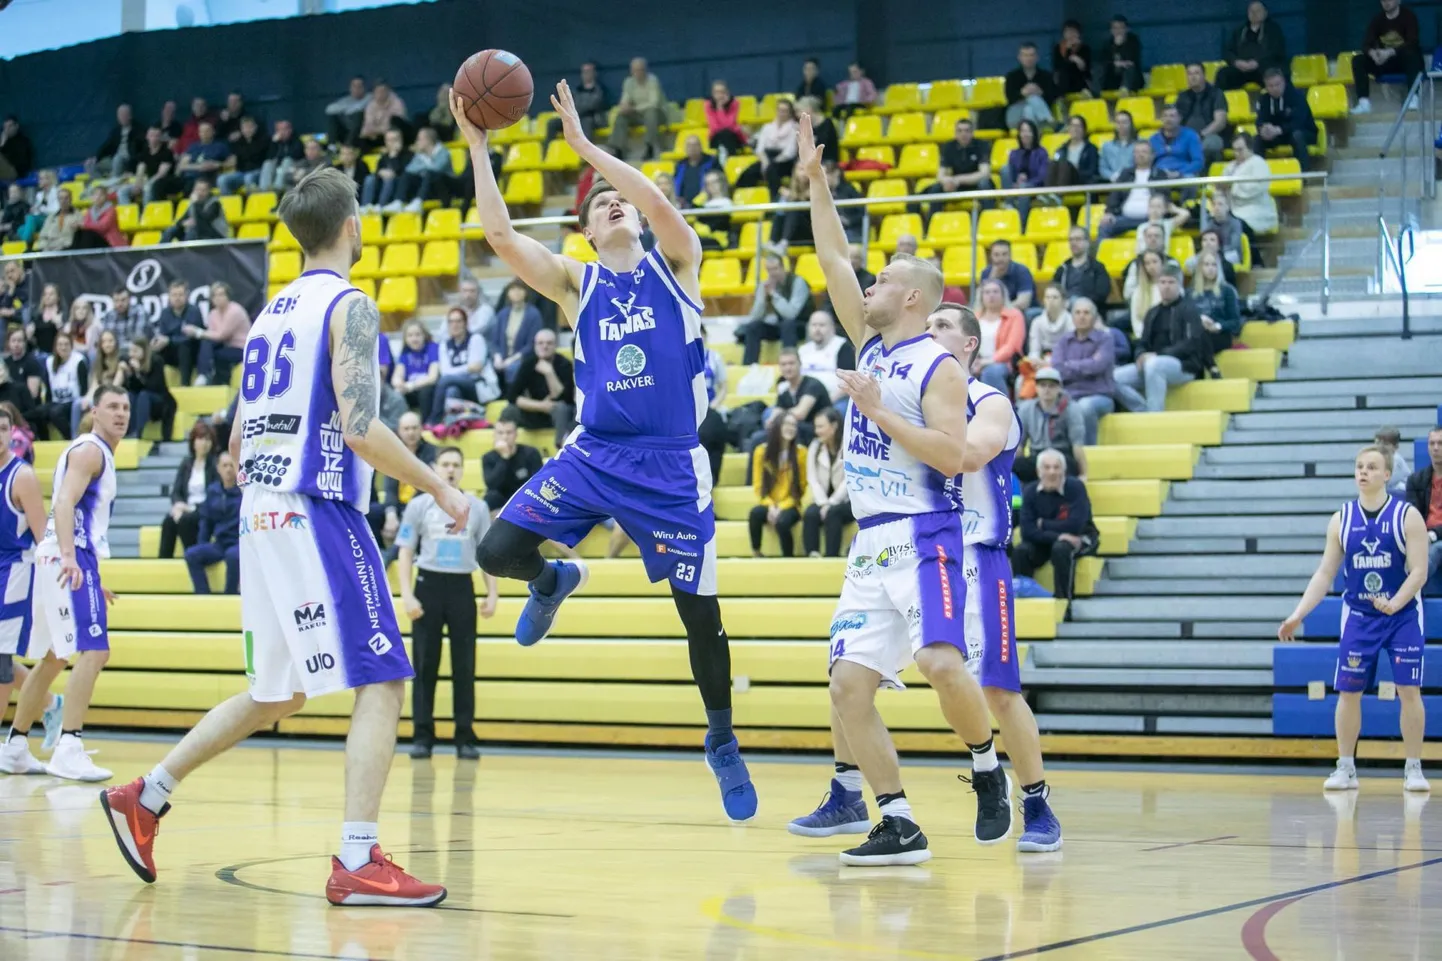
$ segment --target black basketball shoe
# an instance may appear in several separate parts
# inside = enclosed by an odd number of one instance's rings
[[[986,772],[973,771],[971,776],[959,775],[959,779],[971,784],[977,798],[977,809],[975,827],[975,836],[978,843],[985,845],[997,843],[1005,839],[1009,834],[1012,822],[1011,796],[1011,780],[1002,767]]]
[[[930,860],[932,856],[925,836],[914,822],[904,817],[887,815],[872,829],[866,841],[859,846],[841,853],[839,858],[843,864],[857,866],[914,865]]]

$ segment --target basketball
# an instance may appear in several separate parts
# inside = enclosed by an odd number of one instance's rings
[[[533,98],[534,88],[530,71],[517,56],[504,50],[488,49],[474,54],[461,65],[454,80],[454,89],[464,99],[466,118],[484,130],[497,130],[511,125],[526,115]]]

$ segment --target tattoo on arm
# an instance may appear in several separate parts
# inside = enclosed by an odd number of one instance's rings
[[[377,351],[380,315],[375,303],[368,297],[360,296],[352,300],[347,310],[345,328],[340,346],[340,365],[345,374],[346,383],[341,396],[353,404],[345,430],[355,436],[362,437],[367,435],[371,422],[378,414],[378,386],[379,373]]]

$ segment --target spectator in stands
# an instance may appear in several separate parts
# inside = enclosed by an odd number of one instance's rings
[[[622,156],[633,127],[644,126],[644,142],[643,161],[659,157],[664,150],[660,136],[667,124],[667,101],[659,78],[650,72],[645,58],[637,57],[632,60],[612,122],[611,146],[618,156]]]
[[[1406,484],[1406,499],[1421,513],[1428,531],[1429,543],[1428,560],[1428,578],[1430,583],[1442,567],[1442,427],[1433,427],[1427,434],[1427,448],[1430,464],[1420,468],[1408,477]]]
[[[152,326],[143,309],[133,306],[129,289],[122,285],[117,287],[112,293],[112,310],[100,320],[101,329],[114,332],[119,343],[128,343],[132,340],[143,337],[148,341],[152,334]]]
[[[794,528],[799,521],[803,494],[807,487],[806,451],[798,442],[799,420],[789,411],[773,418],[766,432],[765,443],[757,445],[752,454],[753,487],[758,502],[750,511],[748,522],[753,557],[761,557],[762,530],[768,526],[776,530],[781,545],[781,557],[794,556]]]
[[[122,103],[116,107],[116,124],[96,151],[95,155],[86,161],[86,170],[99,179],[118,179],[133,171],[144,149],[145,137],[143,130],[134,120],[132,108],[128,103]]]
[[[1146,317],[1152,309],[1161,303],[1160,279],[1167,264],[1165,256],[1154,249],[1149,248],[1142,251],[1129,267],[1123,286],[1123,295],[1128,299],[1131,336],[1136,339],[1142,337]],[[1153,226],[1148,233],[1154,241],[1158,235]]]
[[[682,207],[692,207],[696,199],[705,192],[705,175],[711,171],[718,169],[715,157],[705,153],[699,137],[692,135],[686,138],[684,145],[684,155],[674,168],[673,183],[675,194],[680,201]]]
[[[386,213],[395,213],[403,210],[421,214],[425,200],[439,200],[443,203],[449,199],[448,185],[455,173],[448,148],[439,141],[436,131],[425,126],[418,132],[414,151],[401,179],[401,183],[393,200],[381,209]]]
[[[53,349],[54,339],[64,323],[65,313],[58,286],[50,282],[42,288],[39,301],[28,313],[23,325],[30,344],[43,355],[49,354]]]
[[[160,311],[150,343],[151,349],[166,365],[178,368],[181,386],[190,386],[200,348],[199,333],[205,324],[199,308],[189,302],[189,286],[183,279],[175,279],[169,284],[167,302]]]
[[[1181,114],[1176,103],[1165,105],[1162,112],[1162,128],[1149,138],[1154,157],[1153,168],[1158,176],[1169,178],[1198,178],[1204,170],[1204,154],[1202,141],[1197,131],[1181,124]]]
[[[252,189],[259,186],[264,164],[272,144],[261,132],[257,121],[251,116],[242,117],[235,136],[230,141],[232,163],[227,170],[219,175],[218,186],[223,195],[235,194],[243,187]]]
[[[34,169],[34,149],[29,137],[22,129],[17,117],[13,114],[6,116],[0,128],[0,181],[23,179]]]
[[[1219,252],[1230,264],[1240,264],[1243,258],[1242,253],[1244,226],[1240,220],[1232,215],[1230,202],[1225,192],[1214,192],[1209,199],[1209,215],[1207,229],[1216,233],[1219,244]]]
[[[219,478],[208,486],[204,501],[198,509],[199,527],[196,542],[185,549],[184,556],[196,594],[205,595],[210,593],[206,567],[224,560],[226,572],[224,593],[238,595],[240,583],[240,514],[242,495],[238,485],[236,463],[228,451],[218,455],[216,469]]]
[[[1025,338],[1025,319],[1019,310],[1007,304],[1006,289],[999,278],[987,278],[982,281],[979,292],[980,309],[975,312],[981,331],[980,343],[971,374],[988,385],[1010,396],[1008,381],[1012,374],[1014,361],[1022,354]]]
[[[174,174],[176,164],[174,155],[168,145],[163,130],[157,125],[153,125],[146,130],[144,146],[138,156],[133,179],[117,188],[119,203],[153,202],[167,197],[179,190],[180,182]]]
[[[757,290],[747,322],[740,326],[738,333],[744,345],[742,364],[749,365],[759,362],[762,341],[780,340],[782,348],[794,348],[800,339],[801,317],[811,301],[809,288],[805,280],[791,272],[788,258],[773,250],[767,252],[763,260],[765,280]]]
[[[729,434],[727,419],[728,374],[726,362],[716,350],[706,347],[703,372],[707,395],[708,408],[698,429],[698,438],[702,447],[706,449],[713,483],[719,483]],[[702,344],[706,343],[706,331],[703,325],[701,332]]]
[[[415,488],[387,475],[383,481],[378,503],[374,502],[368,516],[378,540],[389,548],[393,543],[399,531],[403,511],[418,492]],[[407,411],[398,420],[396,434],[406,449],[425,464],[434,464],[439,448],[424,439],[421,418],[415,411]]]
[[[826,389],[832,403],[845,400],[846,394],[841,390],[837,369],[855,370],[855,350],[848,338],[837,332],[835,320],[829,312],[817,310],[808,317],[806,341],[797,350],[802,375],[817,379]]]
[[[69,250],[76,245],[77,237],[83,215],[75,209],[73,196],[67,189],[59,193],[59,209],[47,216],[32,246],[35,251],[60,251]]]
[[[814,240],[809,207],[781,212],[773,218],[770,243],[782,252],[792,245],[812,246]],[[806,202],[809,198],[809,181],[803,171],[794,171],[791,181],[782,188],[778,199],[782,201]]]
[[[1153,149],[1150,141],[1137,141],[1134,146],[1134,166],[1122,171],[1114,180],[1118,183],[1134,183],[1134,187],[1128,191],[1115,190],[1108,195],[1098,235],[1103,240],[1131,232],[1147,220],[1150,198],[1154,189],[1151,184],[1156,173],[1153,169]]]
[[[347,144],[342,144],[339,148],[336,158],[332,161],[333,165],[353,181],[357,202],[359,202],[365,179],[369,174],[369,170],[361,158],[357,147]]]
[[[231,151],[227,142],[217,139],[215,128],[211,123],[201,123],[197,138],[180,156],[177,170],[186,189],[192,186],[201,177],[213,181],[219,176],[223,167],[231,158]]]
[[[204,503],[209,487],[218,480],[217,462],[219,453],[213,428],[203,420],[195,422],[188,436],[188,451],[179,464],[169,489],[171,506],[161,526],[159,554],[160,558],[174,558],[177,539],[185,550],[196,543],[200,521],[199,507]]]
[[[1163,267],[1156,284],[1160,302],[1147,312],[1136,347],[1136,361],[1117,369],[1114,375],[1123,404],[1133,410],[1162,411],[1165,407],[1167,390],[1172,386],[1186,383],[1200,376],[1212,366],[1211,342],[1196,306],[1182,297],[1182,271],[1175,263]],[[1139,404],[1138,387],[1145,390],[1144,404]],[[1155,256],[1149,252],[1145,256],[1149,258]]]
[[[798,352],[793,348],[782,349],[779,359],[779,376],[776,386],[776,404],[767,414],[767,422],[784,413],[788,413],[797,419],[797,439],[803,445],[808,444],[814,436],[814,420],[821,411],[831,405],[833,400],[827,386],[817,378],[803,373]],[[758,444],[762,438],[753,438]]]
[[[805,114],[812,118],[813,138],[825,164],[837,165],[841,162],[840,133],[835,123],[824,107],[824,99],[812,97],[801,99],[795,103],[797,116]]]
[[[1067,122],[1067,140],[1058,147],[1049,162],[1045,182],[1047,186],[1064,187],[1095,183],[1100,181],[1099,165],[1100,157],[1097,147],[1091,143],[1086,119],[1075,114]],[[1060,203],[1060,198],[1048,199],[1043,202]]]
[[[44,364],[48,395],[48,401],[36,412],[36,429],[48,428],[59,438],[69,440],[78,434],[78,423],[82,415],[80,399],[87,394],[90,384],[89,366],[83,353],[74,349],[73,340],[67,332],[57,331],[52,344],[53,351],[47,353]]]
[[[1064,457],[1057,451],[1044,451],[1037,459],[1037,480],[1026,485],[1022,492],[1019,528],[1021,541],[1012,545],[1010,552],[1013,571],[1017,576],[1033,577],[1039,568],[1050,562],[1053,569],[1054,596],[1068,601],[1073,597],[1075,564],[1078,557],[1095,555],[1099,540],[1085,483],[1079,478],[1068,476]]]
[[[23,393],[19,395],[18,407],[27,420],[32,419],[41,405],[45,383],[44,366],[31,349],[24,328],[14,327],[6,334],[6,352],[3,359],[9,382],[23,388]]]
[[[822,531],[825,531],[825,557],[840,557],[843,531],[854,519],[845,478],[842,447],[844,424],[841,413],[835,407],[828,407],[819,412],[814,422],[815,438],[810,444],[807,457],[808,467],[807,473],[811,502],[805,509],[803,517],[803,549],[808,557],[822,557]]]
[[[1169,250],[1172,236],[1189,222],[1190,214],[1187,208],[1171,203],[1166,193],[1159,191],[1154,193],[1148,198],[1147,219],[1137,228],[1136,249],[1138,253],[1149,248],[1165,256]]]
[[[1189,296],[1198,312],[1203,326],[1209,337],[1213,354],[1230,348],[1241,332],[1242,322],[1239,299],[1235,287],[1226,281],[1221,272],[1222,259],[1214,252],[1209,251],[1199,254],[1197,266]]]
[[[0,209],[0,242],[8,242],[17,237],[28,216],[29,204],[25,198],[24,189],[17,183],[12,183],[8,186],[6,203]]]
[[[724,172],[720,167],[713,167],[703,179],[704,195],[696,206],[710,210],[723,211],[735,205],[730,195],[730,188]],[[725,213],[717,213],[696,218],[696,224],[712,232],[709,238],[705,233],[701,233],[703,247],[707,247],[710,240],[715,243],[714,249],[724,248],[728,242],[727,236],[731,228],[731,216]]]
[[[210,108],[204,97],[193,97],[191,104],[192,113],[183,124],[181,134],[176,140],[173,148],[178,156],[185,154],[193,144],[200,140],[200,126],[209,124],[213,134],[219,123],[219,117]]]
[[[86,210],[81,220],[80,233],[93,235],[93,239],[80,246],[97,247],[129,247],[129,237],[119,229],[117,209],[108,188],[97,182],[91,189],[91,205]]]
[[[244,101],[243,95],[237,91],[231,91],[227,96],[227,105],[219,112],[216,128],[216,138],[225,141],[233,141],[239,138],[241,121],[250,113]]]
[[[917,238],[914,234],[907,233],[897,236],[895,255],[918,256],[919,242]]]
[[[119,346],[119,339],[113,330],[103,329],[98,331],[93,339],[95,346],[95,352],[93,360],[94,375],[91,388],[82,402],[82,413],[91,410],[95,388],[103,384],[123,387],[126,371],[124,366],[125,360]]]
[[[1316,124],[1305,94],[1290,84],[1280,69],[1271,67],[1265,74],[1263,83],[1264,89],[1257,108],[1257,139],[1260,153],[1264,154],[1274,148],[1290,146],[1303,171],[1308,170],[1310,163],[1309,147],[1317,141]]]
[[[408,112],[403,100],[384,79],[376,79],[370,99],[364,109],[362,123],[357,143],[366,153],[380,147],[387,131],[397,129],[401,131],[403,142],[406,138]]]
[[[861,63],[853,62],[848,65],[848,77],[836,85],[833,101],[833,113],[836,118],[843,121],[859,110],[869,107],[877,101],[878,93],[873,81],[867,77]]]
[[[1002,189],[1041,187],[1047,182],[1048,162],[1047,153],[1040,143],[1040,137],[1037,125],[1031,119],[1022,119],[1017,126],[1018,147],[1009,153],[1007,164],[1001,169]],[[1033,199],[1030,195],[1011,199],[1010,204],[1016,208],[1024,225]]]
[[[598,79],[596,63],[587,60],[580,65],[579,81],[572,90],[573,100],[586,138],[595,141],[595,129],[607,126],[610,103],[608,92]],[[547,137],[551,139],[560,134],[561,126],[559,120],[552,120],[548,126]]]
[[[412,160],[412,154],[405,148],[402,131],[393,129],[385,132],[385,150],[377,160],[375,172],[365,178],[361,196],[362,211],[366,213],[380,213],[383,209],[394,211],[400,209],[397,198],[400,194],[404,177]]]
[[[183,124],[178,118],[178,106],[176,101],[168,100],[163,103],[157,125],[161,129],[166,140],[172,148],[178,150],[175,145],[183,133]]]
[[[748,135],[739,122],[740,103],[732,95],[726,82],[718,79],[712,82],[710,97],[703,106],[711,145],[722,158],[723,164],[726,157],[742,152],[748,142]]]
[[[326,147],[318,140],[312,139],[305,142],[302,149],[302,158],[289,167],[287,182],[279,185],[277,189],[286,190],[294,186],[315,170],[328,165],[329,161]]]
[[[283,120],[276,122],[266,158],[262,165],[259,187],[263,190],[280,191],[292,184],[291,171],[292,167],[304,159],[304,146],[295,138],[292,122]]]
[[[542,328],[535,333],[532,350],[526,354],[513,381],[509,384],[507,398],[514,407],[519,425],[527,430],[554,428],[556,448],[560,448],[575,425],[575,394],[574,369],[571,360],[557,352],[557,337],[553,330]]]
[[[1125,110],[1118,110],[1113,119],[1115,131],[1112,139],[1103,143],[1100,149],[1099,166],[1099,174],[1104,181],[1116,182],[1125,171],[1136,166],[1134,148],[1137,142],[1136,131],[1131,113]]]
[[[1012,260],[1012,248],[1009,240],[998,240],[993,242],[988,251],[988,266],[982,271],[981,280],[994,279],[1000,281],[1005,289],[1009,306],[1024,313],[1040,308],[1034,308],[1035,282],[1029,268]]]
[[[813,57],[808,57],[803,61],[802,72],[802,79],[795,92],[794,96],[797,101],[810,97],[815,98],[824,106],[828,90],[826,83],[820,76],[819,61]]]
[[[1050,127],[1054,122],[1051,105],[1058,98],[1058,92],[1050,73],[1039,68],[1037,47],[1034,43],[1025,42],[1019,48],[1017,57],[1018,67],[1009,72],[1004,79],[1005,96],[1007,101],[1006,122],[1008,128],[1016,130],[1023,119],[1031,120],[1035,124]]]
[[[1091,254],[1090,243],[1085,227],[1078,225],[1070,228],[1067,241],[1072,257],[1058,267],[1052,279],[1053,283],[1060,287],[1069,301],[1078,297],[1086,297],[1097,303],[1105,303],[1110,297],[1111,279],[1106,270]]]
[[[3,282],[0,282],[0,325],[27,324],[31,299],[31,282],[21,260],[7,260],[3,266]]]
[[[492,304],[482,301],[479,282],[472,277],[466,276],[460,280],[458,285],[459,299],[458,304],[467,314],[467,330],[488,337],[496,319],[496,313]]]
[[[501,395],[496,371],[489,361],[486,343],[482,335],[470,333],[467,327],[468,316],[462,307],[451,307],[447,313],[447,337],[439,346],[439,378],[435,386],[433,402],[428,423],[445,423],[447,401],[453,398],[468,400],[484,406]]]
[[[1074,323],[1067,306],[1066,297],[1059,285],[1052,283],[1047,285],[1044,292],[1042,313],[1033,319],[1029,329],[1026,355],[1038,367],[1046,360],[1062,337],[1074,330]]]
[[[1188,258],[1183,266],[1186,274],[1195,276],[1198,259],[1202,253],[1210,252],[1217,255],[1221,266],[1223,280],[1234,287],[1236,286],[1236,274],[1232,263],[1223,255],[1221,237],[1219,232],[1213,225],[1200,232],[1198,254]]]
[[[1075,20],[1068,20],[1063,24],[1061,40],[1052,49],[1052,74],[1057,95],[1063,97],[1090,93],[1093,87],[1092,64],[1092,52],[1082,38],[1082,26]]]
[[[1053,347],[1050,362],[1061,378],[1073,403],[1081,411],[1085,429],[1085,445],[1097,444],[1098,425],[1101,418],[1115,410],[1113,372],[1116,360],[1115,345],[1109,330],[1098,325],[1098,307],[1089,297],[1078,297],[1072,302],[1070,311],[1074,329],[1061,337]]]
[[[371,100],[363,77],[355,76],[350,80],[347,94],[328,104],[325,110],[327,118],[327,138],[331,143],[342,144],[356,144],[364,119],[364,113]]]
[[[775,119],[760,128],[756,135],[755,149],[761,174],[764,178],[770,191],[773,202],[779,197],[782,180],[791,175],[796,162],[799,128],[795,115],[795,106],[789,100],[781,100],[777,102]]]
[[[392,378],[392,387],[405,398],[409,408],[425,413],[431,411],[435,384],[439,378],[439,347],[432,339],[428,329],[421,321],[413,319],[405,324],[402,332],[403,348],[399,354]]]
[[[1275,200],[1271,195],[1269,181],[1234,182],[1229,188],[1232,214],[1242,222],[1245,229],[1250,229],[1253,236],[1274,233],[1278,228],[1278,213]],[[1266,161],[1258,154],[1255,136],[1247,133],[1239,133],[1232,142],[1235,159],[1224,168],[1223,175],[1230,177],[1265,177],[1271,174]]]
[[[947,193],[969,190],[988,190],[992,188],[989,146],[975,141],[974,126],[971,120],[964,117],[955,122],[953,139],[942,146],[937,181],[921,190],[921,194]],[[929,226],[932,205],[914,204],[909,207],[911,213],[921,213]]]
[[[164,364],[153,359],[148,338],[137,338],[130,343],[128,356],[121,366],[124,387],[130,396],[132,412],[128,437],[139,438],[151,419],[160,422],[162,426],[161,439],[168,440],[171,436],[176,406],[164,375]]]
[[[535,448],[518,442],[518,421],[512,413],[508,412],[501,415],[494,428],[492,449],[482,455],[482,469],[486,488],[485,503],[494,516],[527,480],[541,469],[543,461],[540,452]]]
[[[198,372],[197,385],[212,384],[229,385],[233,368],[242,362],[252,320],[244,307],[233,299],[230,285],[217,280],[210,285],[210,310],[204,326],[193,331],[193,335],[199,339]]]
[[[1409,89],[1423,68],[1419,21],[1413,10],[1402,6],[1400,0],[1380,0],[1381,11],[1369,22],[1360,52],[1352,55],[1352,69],[1357,97],[1353,114],[1366,114],[1372,110],[1369,96],[1371,78],[1397,73],[1405,77],[1405,85]]]
[[[56,171],[47,167],[38,172],[37,183],[29,214],[19,233],[20,239],[29,242],[40,230],[48,218],[60,209],[60,191]]]
[[[861,198],[860,192],[853,183],[845,179],[840,167],[835,162],[825,162],[824,167],[833,198],[838,201]],[[864,208],[858,205],[837,208],[839,213],[848,242],[852,244],[858,244],[862,238],[864,221]]]
[[[538,308],[528,300],[529,290],[521,281],[515,279],[504,289],[505,309],[498,314],[492,329],[490,344],[491,361],[504,387],[509,388],[519,371],[523,359],[534,343],[536,334],[542,329],[542,318]]]
[[[1127,18],[1119,13],[1111,19],[1109,39],[1102,52],[1101,87],[1103,91],[1119,90],[1124,95],[1144,88],[1141,41],[1131,30]]]
[[[218,199],[211,196],[211,183],[203,178],[196,180],[191,191],[190,203],[181,219],[162,232],[162,242],[224,239],[231,236],[231,229],[226,218],[223,206]]]
[[[1219,88],[1207,81],[1204,66],[1201,62],[1191,62],[1186,65],[1187,87],[1178,93],[1175,103],[1182,125],[1193,130],[1199,135],[1206,164],[1210,165],[1221,159],[1229,128],[1228,107],[1225,95]]]
[[[427,126],[434,130],[440,142],[444,143],[456,138],[457,128],[450,110],[449,101],[450,84],[443,83],[438,87],[435,104],[428,113],[425,121]]]
[[[1085,457],[1085,419],[1080,409],[1063,389],[1061,377],[1055,367],[1045,366],[1038,371],[1035,378],[1037,397],[1019,402],[1017,408],[1026,452],[1015,459],[1013,471],[1024,484],[1037,480],[1036,458],[1043,450],[1056,450],[1064,456],[1068,473],[1085,480],[1087,469]]]
[[[1405,491],[1405,480],[1413,472],[1401,450],[1402,440],[1401,432],[1395,427],[1388,426],[1379,428],[1374,433],[1374,445],[1382,451],[1393,475],[1389,482],[1389,488]]]
[[[1252,0],[1247,9],[1247,22],[1228,38],[1223,51],[1223,58],[1228,63],[1217,72],[1217,85],[1224,90],[1241,89],[1246,83],[1262,83],[1266,70],[1285,68],[1288,63],[1285,46],[1285,38],[1280,27],[1270,22],[1266,5],[1259,0]]]

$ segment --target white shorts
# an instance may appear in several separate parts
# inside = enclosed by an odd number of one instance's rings
[[[59,584],[60,561],[58,554],[38,553],[35,560],[31,607],[33,623],[26,656],[36,660],[51,652],[58,658],[67,659],[81,651],[109,651],[107,606],[101,589],[97,558],[85,551],[77,551],[76,559],[83,576],[81,585],[73,590]]]
[[[28,553],[19,559],[7,564],[0,564],[0,603],[0,655],[24,654],[32,619],[31,596],[34,569],[32,560]]]
[[[966,653],[963,623],[966,587],[961,564],[963,536],[959,513],[950,511],[900,517],[892,515],[864,519],[850,549],[842,593],[831,626],[830,661],[848,660],[880,673],[882,686],[903,689],[899,674],[922,647],[935,643],[949,643]]]
[[[296,692],[314,697],[376,683],[408,679],[413,675],[399,631],[379,549],[364,516],[349,504],[272,491],[252,485],[244,489],[240,521],[241,605],[246,670],[253,700],[265,702],[288,701]]]

